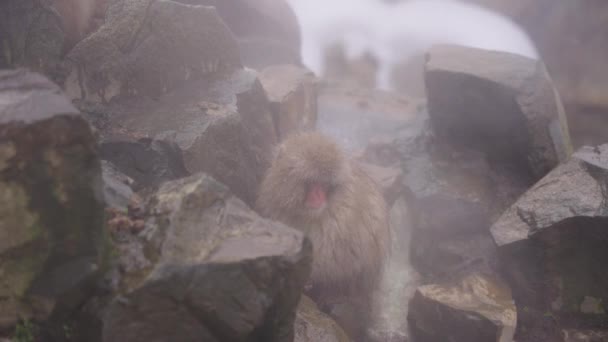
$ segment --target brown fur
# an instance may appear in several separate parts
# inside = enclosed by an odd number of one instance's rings
[[[68,50],[85,37],[91,27],[94,14],[96,10],[98,10],[99,4],[105,4],[105,0],[54,0],[54,6],[60,15],[65,36],[64,50]]]
[[[390,234],[388,219],[388,211],[383,197],[374,181],[353,161],[346,158],[343,153],[332,140],[317,132],[305,132],[289,137],[279,147],[276,157],[261,186],[257,203],[258,210],[263,215],[282,222],[307,233],[313,244],[314,251],[311,281],[315,289],[325,294],[323,297],[338,295],[347,295],[366,296],[375,287],[389,250]],[[328,194],[327,207],[321,213],[309,211],[304,204],[306,182],[312,180],[325,182],[333,186],[333,191]]]

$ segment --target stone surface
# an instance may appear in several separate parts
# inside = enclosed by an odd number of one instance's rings
[[[224,185],[203,174],[198,174],[179,180],[165,183],[147,204],[151,215],[142,236],[145,240],[147,253],[154,263],[153,269],[139,281],[132,282],[124,296],[118,296],[109,307],[104,322],[104,341],[224,341],[231,340],[254,341],[287,341],[294,337],[293,325],[300,293],[310,272],[312,247],[309,240],[300,233],[286,226],[260,218],[241,201],[231,194]]]
[[[0,3],[0,60],[0,69],[4,69],[20,67],[25,67],[48,75],[55,81],[55,73],[60,69],[59,64],[61,59],[66,36],[63,31],[58,13],[48,6],[43,6],[39,1],[31,0],[7,0]]]
[[[294,324],[294,329],[295,333],[294,342],[347,342],[351,341],[339,325],[318,309],[317,305],[307,296],[302,295],[298,307]]]
[[[104,197],[106,205],[112,208],[126,210],[128,205],[134,194],[134,193],[131,187],[133,183],[133,179],[123,174],[112,164],[106,161],[102,161],[102,174],[104,185]]]
[[[489,157],[520,169],[537,179],[543,176],[572,153],[566,118],[561,101],[544,67],[540,62],[512,54],[455,46],[444,45],[431,48],[425,70],[425,76],[431,121],[437,136],[451,143],[463,145],[487,153]]]
[[[507,286],[498,280],[478,275],[470,275],[452,285],[442,285],[432,284],[419,287],[410,304],[410,309],[408,317],[411,329],[416,341],[427,342],[441,342],[446,341],[461,342],[487,342],[505,342],[513,340],[517,316],[515,305]]]
[[[2,279],[0,286],[0,330],[9,327],[21,319],[33,318],[45,321],[52,315],[58,319],[67,316],[85,300],[104,262],[103,243],[103,206],[101,168],[96,152],[96,144],[90,125],[55,85],[40,75],[20,69],[0,72],[0,272]]]
[[[304,130],[315,129],[317,118],[317,87],[316,80],[313,74],[305,69],[291,65],[279,65],[266,68],[260,74],[260,80],[266,92],[271,103],[277,136],[280,140],[292,133]]]
[[[219,16],[214,7],[188,5],[166,0],[119,0],[111,3],[108,9],[106,21],[96,32],[76,46],[68,56],[70,71],[64,83],[66,90],[72,98],[84,98],[90,101],[107,102],[116,97],[132,95],[157,97],[177,87],[187,80],[232,71],[241,67],[240,56],[237,43],[230,30]]]
[[[562,333],[564,342],[604,342],[608,341],[608,331],[579,330],[570,329],[568,330],[563,330]]]
[[[230,187],[232,191],[249,204],[254,201],[258,184],[270,162],[272,148],[276,141],[270,107],[263,89],[252,70],[238,70],[219,80],[192,80],[179,89],[162,96],[157,100],[141,97],[118,100],[100,109],[102,119],[94,121],[100,132],[103,157],[111,161],[138,184],[135,188],[160,184],[160,182],[200,171],[206,172]]]
[[[608,213],[606,187],[608,180],[608,144],[597,147],[585,147],[578,150],[567,163],[560,165],[526,192],[515,204],[508,209],[492,227],[491,231],[500,253],[501,260],[519,304],[544,312],[551,312],[556,315],[568,314],[574,317],[594,317],[590,327],[601,327],[608,323],[605,303],[608,299],[608,281],[602,265],[608,257],[605,246],[608,241]]]

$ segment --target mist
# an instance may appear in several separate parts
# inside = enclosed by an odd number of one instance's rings
[[[424,52],[435,44],[454,44],[490,50],[509,52],[537,59],[538,53],[533,43],[521,28],[505,16],[476,5],[453,0],[415,0],[394,4],[388,4],[375,0],[335,0],[330,2],[319,0],[288,0],[301,24],[302,38],[302,62],[319,76],[324,74],[323,50],[332,45],[341,44],[348,59],[358,58],[368,53],[378,61],[378,73],[375,86],[385,89],[391,89],[390,78],[391,71],[396,65]]]

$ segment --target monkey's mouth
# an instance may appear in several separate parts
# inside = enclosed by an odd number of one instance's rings
[[[325,207],[327,203],[327,188],[319,183],[313,182],[315,183],[310,184],[306,196],[305,203],[306,207],[314,211],[318,211],[316,210],[322,211]]]

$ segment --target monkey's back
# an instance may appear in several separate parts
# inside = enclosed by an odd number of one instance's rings
[[[371,291],[377,283],[390,247],[390,232],[387,205],[377,185],[363,170],[356,162],[350,161],[352,173],[352,178],[334,194],[335,201],[330,201],[330,205],[317,225],[309,228],[308,232],[314,248],[314,258],[311,279],[316,288],[324,292],[334,292],[348,294],[366,293]]]

